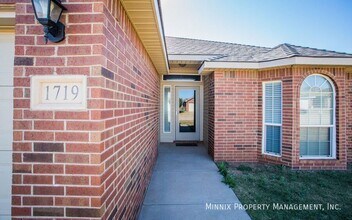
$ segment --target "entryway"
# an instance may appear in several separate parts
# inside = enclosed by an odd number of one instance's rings
[[[162,81],[161,100],[161,110],[160,115],[161,117],[160,142],[169,142],[169,143],[177,141],[193,141],[197,142],[203,140],[203,98],[203,84],[201,80],[191,82],[182,80],[181,75],[176,81],[168,80]]]
[[[222,182],[222,176],[218,173],[218,169],[208,154],[206,148],[202,145],[195,147],[189,146],[177,147],[172,143],[160,145],[158,157],[148,189],[143,204],[139,219],[142,220],[162,219],[177,220],[181,219],[185,220],[208,219],[241,219],[245,220],[250,219],[245,210],[236,209],[228,210],[217,210],[210,204],[229,204],[233,207],[236,204],[241,204],[232,190]]]

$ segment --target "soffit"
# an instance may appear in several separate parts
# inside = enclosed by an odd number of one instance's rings
[[[163,74],[168,73],[169,69],[166,49],[163,29],[162,20],[159,4],[157,0],[120,0],[127,13],[142,42],[150,57],[155,67],[159,74]]]
[[[3,31],[12,31],[14,30],[15,22],[15,8],[13,4],[0,4],[0,30]]]

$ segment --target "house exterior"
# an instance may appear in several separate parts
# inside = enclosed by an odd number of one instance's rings
[[[138,215],[157,155],[158,142],[193,141],[203,141],[214,161],[245,162],[258,162],[280,164],[296,169],[345,169],[352,160],[352,55],[348,54],[284,44],[270,48],[164,36],[159,0],[132,1],[126,0],[69,0],[62,2],[67,9],[60,19],[66,27],[66,38],[60,43],[44,43],[43,26],[36,21],[30,0],[0,0],[0,53],[1,57],[0,82],[0,172],[1,176],[0,201],[0,219],[15,219],[135,219]],[[193,100],[193,114],[181,114],[179,99]]]
[[[201,135],[199,140],[204,141],[215,161],[246,162],[256,162],[280,164],[296,169],[346,169],[347,163],[352,160],[350,122],[351,62],[352,55],[348,54],[297,46],[288,44],[282,44],[273,48],[268,48],[228,43],[181,38],[166,37],[170,68],[170,72],[175,73],[202,75],[200,86],[202,103],[201,122]],[[161,140],[170,141],[163,138],[168,135],[161,134]],[[165,87],[168,81],[163,81]]]
[[[185,101],[185,111],[188,112],[194,112],[194,98],[192,98]]]

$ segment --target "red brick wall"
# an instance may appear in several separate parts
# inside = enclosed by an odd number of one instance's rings
[[[66,1],[65,5],[68,9],[68,13],[64,13],[61,20],[66,26],[66,40],[57,44],[49,43],[44,45],[42,25],[36,24],[30,1],[16,2],[16,40],[14,80],[15,87],[14,96],[14,122],[12,212],[14,218],[50,217],[70,218],[77,217],[84,219],[95,218],[121,217],[127,219],[136,218],[151,172],[157,153],[159,93],[159,78],[144,48],[121,6],[116,7],[105,1],[86,1],[82,0]],[[63,111],[31,111],[29,98],[30,94],[30,75],[56,75],[72,74],[88,76],[88,110],[83,112]],[[119,21],[111,16],[111,8]]]
[[[16,0],[0,0],[0,4],[15,4],[16,2]]]
[[[102,198],[102,202],[107,209],[103,217],[105,218],[112,217],[130,219],[136,218],[144,197],[145,190],[151,176],[151,169],[156,159],[159,127],[159,84],[159,77],[132,25],[122,7],[118,7],[117,20],[111,15],[115,13],[112,1],[108,1],[107,6],[102,9],[105,19],[102,29],[103,33],[106,38],[106,44],[102,48],[102,52],[107,61],[102,72],[104,76],[103,83],[104,87],[101,91],[101,96],[106,104],[105,108],[101,113],[101,118],[105,124],[105,130],[102,134],[102,139],[105,151],[102,155],[102,161],[105,167],[101,181],[105,186],[105,191]]]
[[[203,136],[204,142],[207,148],[208,148],[208,152],[214,159],[214,74],[212,73],[208,75],[203,77],[204,85],[204,100],[203,111],[204,109],[203,116]]]
[[[241,71],[231,72],[214,71],[214,91],[215,95],[214,112],[214,161],[228,161],[235,162],[239,161],[244,162],[253,162],[257,161],[257,149],[258,125],[257,121],[258,117],[258,113],[256,110],[258,107],[258,81],[257,72],[250,70],[245,70]]]
[[[352,163],[352,72],[349,72],[347,75],[346,86],[346,97],[347,101],[346,110],[347,114],[346,129],[346,135],[347,135],[346,139],[347,145],[347,158],[348,162]]]
[[[286,67],[281,68],[257,71],[254,70],[214,71],[214,87],[215,99],[214,112],[208,108],[209,114],[214,114],[214,160],[219,161],[242,162],[265,162],[285,165],[297,169],[346,169],[347,157],[347,152],[351,155],[351,145],[348,137],[352,136],[351,130],[348,125],[352,124],[350,117],[351,113],[350,107],[351,97],[348,88],[350,82],[344,68]],[[299,102],[300,86],[304,79],[311,74],[318,74],[322,74],[330,78],[335,84],[336,89],[337,159],[331,160],[299,160],[299,154],[300,109]],[[275,157],[267,155],[262,155],[262,83],[266,81],[272,81],[281,79],[283,91],[282,147],[282,157]],[[210,84],[205,82],[205,88]]]

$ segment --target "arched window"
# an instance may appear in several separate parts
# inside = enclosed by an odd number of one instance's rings
[[[300,158],[318,158],[327,157],[334,158],[336,154],[335,145],[335,90],[331,81],[327,78],[321,75],[314,74],[306,78],[301,85],[300,94]]]

